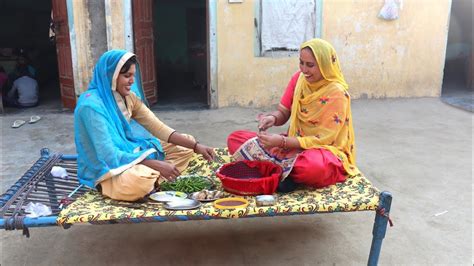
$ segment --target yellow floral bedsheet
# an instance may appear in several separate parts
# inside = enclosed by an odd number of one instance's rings
[[[57,219],[59,225],[79,223],[92,223],[96,224],[107,223],[126,223],[156,221],[194,220],[207,219],[238,218],[265,216],[271,216],[355,211],[368,210],[373,210],[377,209],[380,192],[361,174],[347,179],[344,183],[340,183],[321,189],[302,188],[293,192],[278,195],[278,202],[275,206],[263,207],[256,207],[255,197],[245,197],[250,203],[245,209],[223,210],[214,208],[212,203],[205,203],[200,207],[194,210],[176,211],[165,210],[161,203],[146,202],[138,203],[121,202],[105,198],[99,193],[91,190],[62,210]],[[215,175],[216,170],[224,163],[230,162],[231,158],[226,149],[216,149],[217,159],[210,164],[200,156],[195,155],[184,175],[194,174],[208,176],[216,180],[216,184],[221,185]]]

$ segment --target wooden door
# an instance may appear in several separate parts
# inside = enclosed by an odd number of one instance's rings
[[[142,75],[143,91],[144,89],[145,96],[150,104],[153,104],[157,102],[157,84],[155,68],[154,42],[153,29],[153,0],[135,0],[132,2],[133,16],[134,46],[135,53],[137,56],[140,64],[140,68]]]
[[[67,12],[66,0],[52,0],[53,18],[55,33],[57,58],[58,62],[59,78],[61,96],[62,102],[64,107],[74,109],[76,102],[76,98],[74,85],[70,39],[69,38],[69,32]]]

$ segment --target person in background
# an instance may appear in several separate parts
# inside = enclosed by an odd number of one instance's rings
[[[5,98],[5,105],[11,107],[17,107],[22,108],[33,107],[38,105],[39,93],[39,89],[37,81],[29,76],[30,75],[27,66],[23,66],[18,69],[18,73],[19,77],[14,81],[11,88],[7,94]]]
[[[0,65],[0,88],[2,95],[2,97],[5,97],[6,85],[7,87],[8,80],[8,76],[6,72],[5,71],[4,67]]]
[[[321,39],[312,39],[302,44],[300,50],[299,65],[300,71],[296,72],[291,79],[276,111],[259,116],[259,132],[243,131],[235,131],[229,135],[227,141],[229,151],[235,159],[268,160],[279,165],[283,168],[283,175],[278,190],[282,192],[289,192],[301,184],[315,188],[319,188],[345,181],[347,177],[360,173],[355,164],[355,147],[350,98],[348,91],[348,86],[344,79],[335,50],[330,43]],[[271,127],[284,125],[289,119],[289,128],[286,134],[272,134],[265,131]]]
[[[29,77],[34,78],[36,78],[36,69],[32,66],[29,64],[29,60],[23,55],[19,55],[21,56],[18,56],[16,64],[14,70],[9,73],[8,76],[10,82],[12,82],[20,77],[20,69],[26,68],[28,73]]]
[[[7,82],[8,78],[8,76],[5,71],[4,67],[0,65],[0,88],[4,86]]]
[[[17,64],[16,68],[18,72],[20,68],[25,67],[27,68],[28,72],[30,77],[35,78],[36,78],[36,69],[30,64],[30,60],[28,60],[28,58],[24,56],[19,56],[17,60]]]
[[[112,50],[103,54],[99,59],[94,69],[93,77],[87,90],[80,96],[74,114],[75,142],[78,155],[78,175],[80,183],[99,190],[105,196],[116,200],[135,201],[144,197],[148,194],[163,180],[174,180],[186,168],[194,153],[201,154],[206,160],[213,160],[215,155],[213,149],[196,141],[194,137],[179,133],[159,120],[151,110],[146,106],[142,87],[140,69],[135,54],[121,50]]]

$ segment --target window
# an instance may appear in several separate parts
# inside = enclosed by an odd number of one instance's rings
[[[321,28],[321,10],[322,12],[321,0],[256,0],[255,17],[255,55],[266,57],[280,57],[297,55],[298,50],[301,43],[312,38],[321,36],[320,32]]]

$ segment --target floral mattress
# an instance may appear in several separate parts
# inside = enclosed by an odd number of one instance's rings
[[[134,223],[158,221],[202,220],[209,219],[243,218],[269,216],[292,215],[337,212],[346,212],[368,210],[376,210],[379,203],[379,192],[364,175],[358,175],[349,178],[344,182],[321,189],[301,188],[292,192],[278,195],[278,201],[274,206],[260,207],[256,206],[255,196],[244,196],[250,202],[246,208],[236,209],[220,209],[214,208],[213,202],[203,203],[199,208],[191,210],[181,210],[177,211],[165,209],[161,203],[149,201],[129,203],[112,200],[104,197],[96,191],[90,190],[63,209],[58,216],[57,221],[58,225],[65,225],[77,223],[91,223],[95,224],[108,223]],[[210,164],[200,156],[196,155],[183,175],[196,175],[207,176],[213,179],[219,187],[219,180],[214,174],[222,164],[232,161],[226,149],[216,149],[217,159]]]

